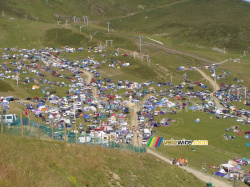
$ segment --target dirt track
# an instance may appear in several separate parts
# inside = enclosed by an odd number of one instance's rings
[[[211,181],[212,185],[216,187],[228,187],[233,186],[229,184],[216,178],[213,176],[208,175],[203,172],[196,170],[192,168],[188,167],[184,166],[186,167],[178,167],[185,170],[187,171],[187,172],[192,174],[201,180],[207,183],[208,181],[209,183],[211,179]],[[155,151],[151,150],[153,149],[148,148],[146,152],[170,164],[170,159],[167,158],[161,155]]]

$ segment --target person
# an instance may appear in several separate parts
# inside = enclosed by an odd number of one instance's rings
[[[185,165],[188,166],[188,161],[186,157],[185,161]]]
[[[179,161],[178,160],[176,164],[178,168],[179,165]]]
[[[214,172],[214,169],[212,169],[212,174],[216,174]]]
[[[233,177],[233,174],[231,172],[230,174],[230,179],[234,178]]]

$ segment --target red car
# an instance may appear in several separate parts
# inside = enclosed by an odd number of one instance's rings
[[[234,161],[235,161],[240,165],[246,166],[248,163],[247,162],[242,160],[243,159],[235,158]]]
[[[250,134],[250,131],[245,131],[245,134]]]

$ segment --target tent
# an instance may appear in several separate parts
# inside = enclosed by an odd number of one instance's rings
[[[38,103],[37,106],[38,109],[40,106],[44,106],[44,103]]]
[[[1,103],[4,107],[5,106],[9,105],[9,102],[7,100],[3,100],[3,102]]]
[[[246,134],[248,135],[245,135],[245,138],[250,138],[250,134]]]
[[[221,169],[214,174],[221,177],[224,177],[226,174],[225,170],[223,168]]]
[[[250,143],[245,143],[247,144],[245,145],[250,147]]]
[[[38,89],[39,89],[39,86],[35,85],[33,85],[32,88],[33,90]]]
[[[227,169],[228,172],[231,171],[234,166],[230,164],[221,164],[220,167],[222,170],[223,168]]]
[[[86,114],[84,114],[83,118],[90,118],[90,116]]]
[[[228,164],[232,165],[233,166],[238,166],[238,163],[236,161],[232,160],[228,160]]]
[[[195,123],[201,122],[200,121],[200,119],[198,117],[195,121]]]

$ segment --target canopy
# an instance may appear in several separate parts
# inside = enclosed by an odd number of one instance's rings
[[[234,166],[230,164],[222,164],[221,163],[220,168],[224,168],[223,167],[227,169],[228,173],[231,169],[232,171],[232,169]]]

